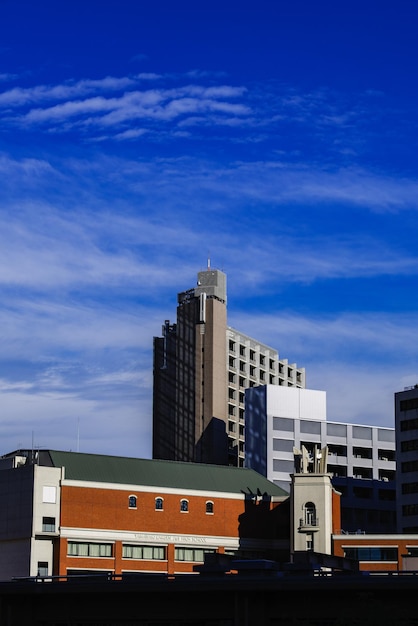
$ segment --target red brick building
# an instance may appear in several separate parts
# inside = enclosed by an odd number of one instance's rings
[[[191,573],[194,565],[203,562],[206,552],[230,553],[242,558],[266,558],[289,559],[289,519],[288,494],[254,471],[240,468],[51,451],[39,451],[33,463],[29,453],[18,452],[2,460],[3,468],[0,472],[0,491],[4,507],[0,522],[0,578],[19,576],[80,574],[99,571],[119,574],[131,572],[176,573]]]
[[[289,562],[292,550],[312,551],[359,560],[361,569],[370,571],[418,569],[418,535],[388,535],[340,534],[339,495],[329,486],[329,474],[294,474],[291,496],[256,472],[241,468],[51,451],[28,452],[18,451],[0,459],[0,581],[15,577],[84,574],[106,572],[118,575],[139,572],[174,575],[193,572],[195,565],[203,563],[206,553],[230,554],[239,559],[271,559],[282,563]]]
[[[346,534],[333,536],[333,554],[353,559],[359,561],[360,571],[399,571],[418,570],[418,535],[397,535]]]

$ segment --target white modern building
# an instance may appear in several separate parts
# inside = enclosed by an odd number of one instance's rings
[[[378,532],[395,532],[395,431],[391,428],[328,421],[326,415],[326,395],[324,391],[267,385],[247,389],[246,397],[246,465],[264,475],[271,481],[289,491],[291,476],[294,471],[294,449],[301,450],[304,446],[312,457],[327,445],[328,451],[327,471],[332,475],[333,484],[342,494],[342,525],[348,531],[360,529]]]

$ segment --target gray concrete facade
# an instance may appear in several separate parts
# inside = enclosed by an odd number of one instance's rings
[[[369,532],[395,532],[395,479],[396,473],[395,450],[395,431],[391,428],[335,422],[327,420],[326,409],[326,393],[322,391],[265,385],[246,391],[246,420],[247,424],[246,465],[261,473],[284,489],[290,489],[290,476],[294,471],[294,448],[300,449],[304,445],[312,455],[316,445],[317,449],[328,446],[327,471],[332,474],[334,486],[342,493],[342,522],[348,531],[355,531],[360,528]]]

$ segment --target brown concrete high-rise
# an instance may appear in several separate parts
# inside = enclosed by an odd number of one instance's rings
[[[269,384],[300,387],[305,387],[305,370],[280,359],[276,350],[232,328],[227,325],[227,308],[226,275],[222,271],[211,269],[209,263],[207,269],[199,272],[197,286],[178,295],[177,319],[175,325],[165,320],[161,337],[154,337],[153,441],[153,458],[243,466],[245,453],[245,389],[260,384]]]
[[[172,325],[167,320],[163,327],[163,336],[154,338],[154,393],[153,416],[153,458],[228,464],[228,438],[226,432],[226,400],[227,394],[226,373],[226,276],[223,272],[209,268],[205,271],[198,272],[198,287],[178,294],[177,323]]]

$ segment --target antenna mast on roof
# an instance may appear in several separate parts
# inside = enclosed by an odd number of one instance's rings
[[[207,265],[207,269],[209,272],[210,268],[210,257],[208,253]]]

